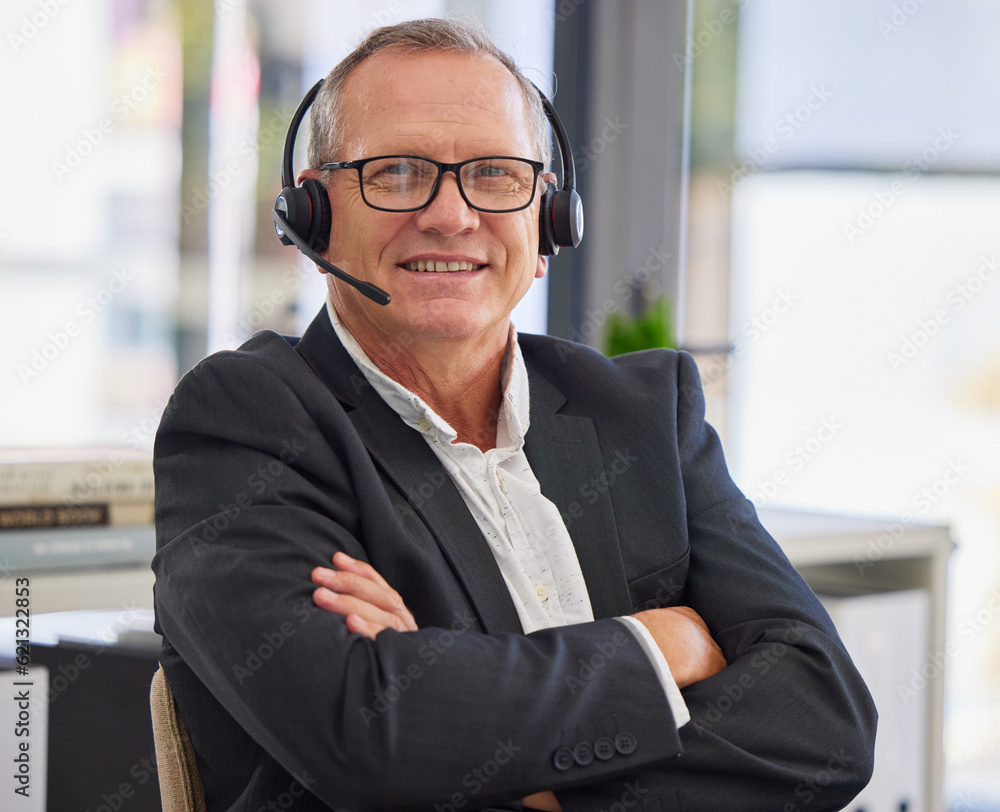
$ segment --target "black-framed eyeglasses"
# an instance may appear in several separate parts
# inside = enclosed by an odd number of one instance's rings
[[[506,156],[492,156],[476,158],[456,163],[443,163],[427,158],[409,155],[392,155],[342,162],[321,163],[320,169],[357,169],[363,201],[370,207],[378,210],[396,212],[416,211],[430,204],[438,190],[443,172],[454,172],[462,198],[472,208],[483,212],[498,213],[515,212],[528,207],[534,199],[538,176],[544,164],[533,160]]]

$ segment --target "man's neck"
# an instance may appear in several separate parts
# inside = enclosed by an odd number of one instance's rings
[[[355,324],[338,313],[339,319],[371,361],[381,372],[421,398],[457,432],[459,441],[474,445],[485,451],[496,447],[496,433],[502,394],[501,372],[510,341],[510,325],[496,331],[496,335],[469,340],[418,338],[404,342],[380,335],[372,335],[363,323]]]

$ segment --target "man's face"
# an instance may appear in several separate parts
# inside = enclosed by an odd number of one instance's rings
[[[362,199],[356,170],[341,169],[331,172],[328,187],[332,210],[329,261],[356,277],[389,291],[393,301],[385,307],[375,304],[344,283],[331,280],[331,292],[342,319],[359,339],[405,342],[423,339],[505,341],[510,313],[535,278],[544,275],[547,260],[538,256],[539,194],[527,209],[508,213],[486,213],[471,209],[463,200],[453,173],[445,173],[431,205],[414,212],[386,212],[369,208]],[[351,160],[386,155],[413,155],[450,163],[478,157],[499,155],[539,159],[532,148],[524,96],[517,82],[504,66],[490,57],[448,53],[405,54],[387,50],[366,60],[351,73],[343,88],[344,147],[328,160]],[[413,271],[414,263],[431,261],[467,264],[474,269],[445,272]]]

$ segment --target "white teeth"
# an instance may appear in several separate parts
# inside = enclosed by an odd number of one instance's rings
[[[428,260],[419,260],[406,263],[404,267],[408,270],[412,271],[427,272],[436,272],[441,273],[446,272],[478,270],[484,266],[464,261],[449,261],[451,262]]]

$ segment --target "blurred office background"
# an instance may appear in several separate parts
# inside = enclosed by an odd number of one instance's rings
[[[323,303],[324,282],[311,265],[275,240],[270,216],[287,122],[305,90],[376,26],[422,16],[463,15],[479,18],[554,99],[569,129],[588,218],[584,245],[559,256],[514,315],[518,329],[553,333],[600,346],[611,314],[636,315],[661,300],[672,310],[678,344],[694,353],[702,369],[711,419],[722,435],[735,479],[757,505],[881,517],[888,527],[947,522],[958,545],[950,564],[945,731],[946,787],[953,809],[1000,809],[1000,320],[1000,6],[987,0],[852,0],[824,4],[777,0],[369,0],[355,1],[37,0],[5,3],[0,13],[0,178],[1,446],[151,445],[157,421],[177,378],[208,352],[237,346],[259,328],[299,333]]]

